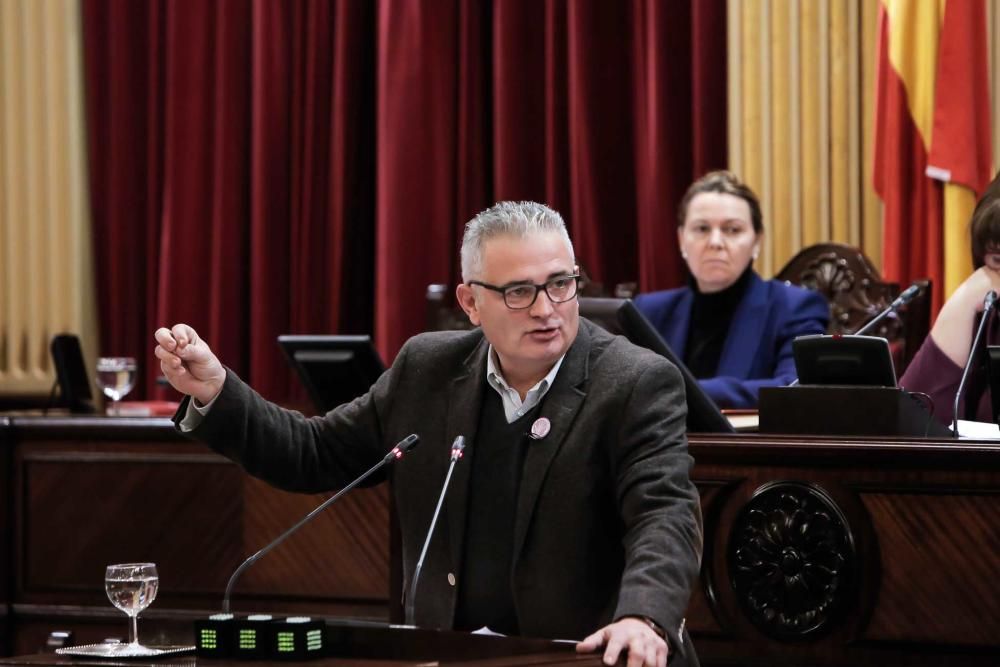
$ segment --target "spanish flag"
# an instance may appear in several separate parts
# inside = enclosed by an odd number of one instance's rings
[[[933,281],[933,312],[938,311],[944,300],[971,272],[970,244],[967,226],[977,198],[992,178],[986,21],[984,0],[881,0],[879,19],[878,70],[875,121],[874,187],[884,203],[883,275],[906,286],[911,280],[928,277]]]

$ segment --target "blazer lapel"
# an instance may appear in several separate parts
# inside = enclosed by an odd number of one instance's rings
[[[451,442],[459,435],[464,435],[466,442],[466,458],[471,460],[482,403],[486,372],[486,361],[488,345],[485,337],[465,361],[465,373],[453,379],[449,393],[446,421],[447,446],[450,452]],[[455,467],[444,507],[449,528],[449,545],[453,571],[459,573],[461,566],[469,485],[470,466],[467,460],[465,464],[458,463]],[[450,458],[445,458],[445,469],[450,462]]]
[[[767,321],[767,285],[757,274],[753,273],[745,295],[733,315],[720,358],[717,375],[744,378],[752,377],[751,369],[758,356],[757,351],[763,338],[762,333]]]
[[[680,292],[673,310],[666,322],[666,326],[663,333],[665,340],[670,348],[679,359],[684,357],[691,319],[691,313],[693,306],[693,292],[689,289],[685,289]]]
[[[546,436],[538,440],[529,440],[519,488],[514,533],[513,561],[517,562],[536,505],[543,481],[551,463],[564,441],[586,394],[584,387],[588,376],[591,342],[588,327],[592,325],[581,319],[577,337],[567,354],[552,386],[543,399],[542,407],[538,415],[549,419],[551,428]]]

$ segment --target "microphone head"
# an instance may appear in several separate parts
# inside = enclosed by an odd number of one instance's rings
[[[889,307],[890,309],[894,311],[898,308],[908,303],[921,292],[921,286],[917,283],[913,283],[893,300]]]
[[[898,299],[902,304],[906,304],[919,294],[921,290],[919,283],[913,283],[899,295]]]
[[[414,433],[409,435],[397,444],[396,447],[402,454],[404,454],[415,448],[419,443],[420,439],[417,434]]]
[[[465,446],[465,439],[463,435],[459,435],[454,439],[451,449],[451,459],[456,460],[462,457]]]
[[[993,307],[997,298],[997,292],[994,290],[990,290],[985,294],[984,304],[987,309]]]

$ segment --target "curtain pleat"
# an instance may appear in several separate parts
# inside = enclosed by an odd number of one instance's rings
[[[157,326],[185,321],[200,331],[224,360],[269,397],[303,399],[274,340],[282,333],[370,331],[373,199],[372,86],[364,81],[373,64],[373,49],[364,34],[371,34],[375,11],[359,2],[129,2],[85,0],[89,125],[99,276],[103,347],[141,358],[143,388],[152,393],[158,369],[151,357],[151,333]]]
[[[643,0],[622,3],[509,0],[503,2],[310,0],[292,3],[271,0],[187,1],[84,0],[91,170],[98,255],[103,345],[144,359],[143,389],[154,391],[151,333],[158,326],[184,320],[197,328],[225,361],[269,398],[300,397],[274,340],[281,333],[372,333],[388,361],[407,337],[425,328],[425,286],[459,280],[458,250],[465,221],[498,199],[537,199],[561,210],[571,228],[581,265],[604,285],[638,280],[642,289],[668,288],[683,280],[675,232],[676,205],[687,184],[707,169],[723,167],[726,159],[725,54],[719,34],[725,24],[725,1],[665,3]]]

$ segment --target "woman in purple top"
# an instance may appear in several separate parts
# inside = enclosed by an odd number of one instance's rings
[[[900,380],[900,385],[906,390],[927,393],[933,402],[935,418],[950,426],[953,418],[953,402],[984,305],[985,297],[990,290],[1000,291],[1000,173],[990,184],[977,204],[970,222],[971,251],[975,270],[955,291],[943,306],[928,336]],[[984,360],[972,369],[959,409],[959,418],[986,421],[993,421],[987,373]],[[991,344],[1000,344],[1000,329],[991,321],[987,326],[987,341]]]

